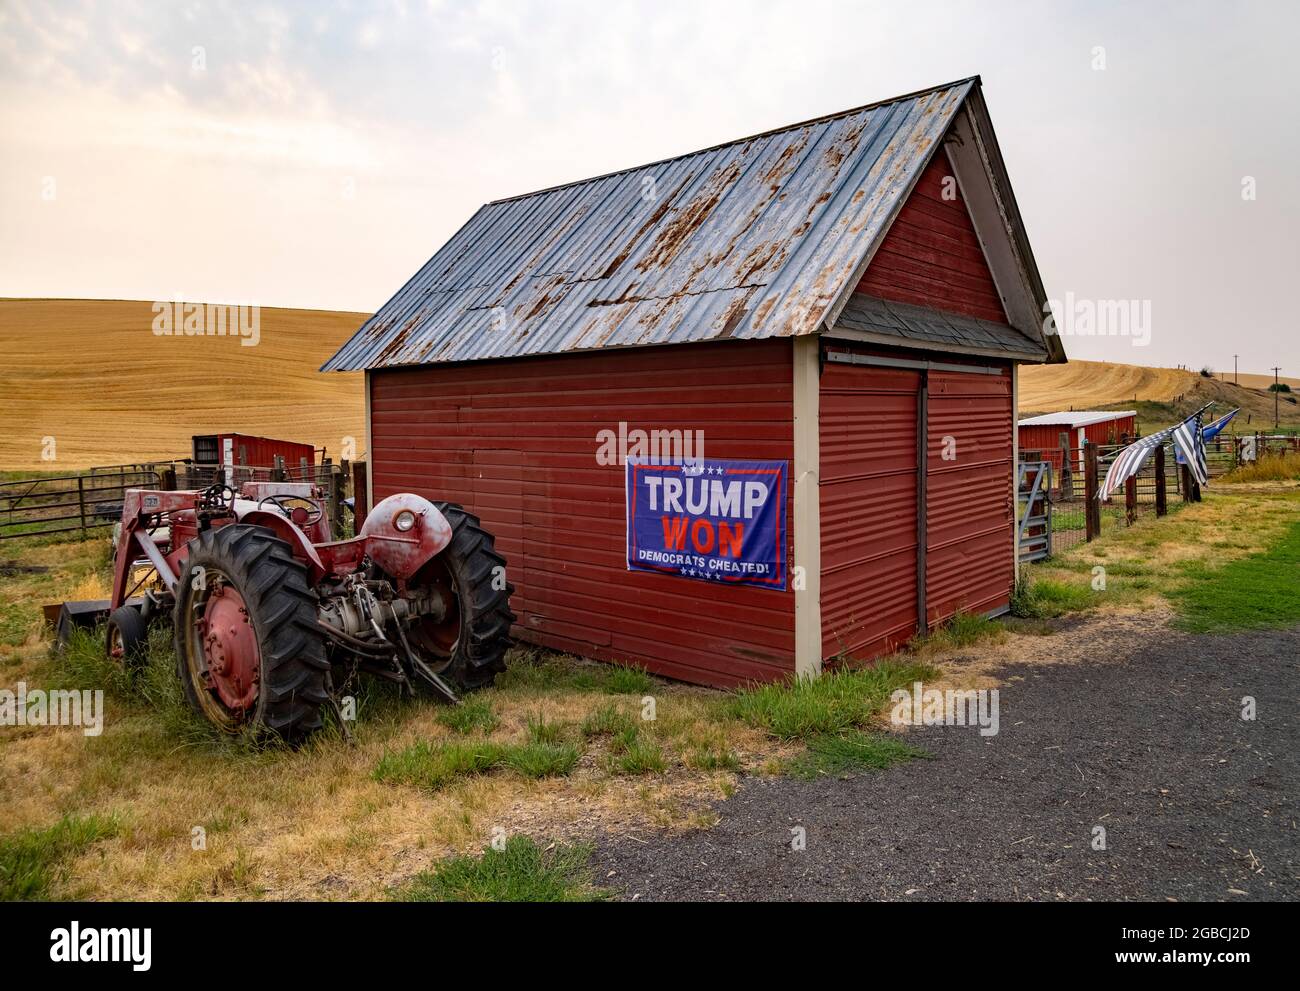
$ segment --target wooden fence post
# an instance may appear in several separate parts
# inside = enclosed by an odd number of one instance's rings
[[[328,503],[331,526],[334,533],[341,533],[343,522],[343,509],[345,469],[343,466],[335,467],[330,464],[328,479]]]
[[[1182,500],[1185,504],[1193,502],[1192,482],[1190,468],[1186,463],[1180,466],[1179,476],[1181,483],[1181,488]]]
[[[1063,431],[1060,435],[1061,462],[1060,495],[1061,501],[1072,501],[1074,497],[1074,469],[1069,434]]]
[[[1167,516],[1167,481],[1165,465],[1165,448],[1162,444],[1156,447],[1155,456],[1156,510],[1157,517]]]
[[[1091,441],[1084,441],[1084,474],[1086,517],[1086,540],[1091,541],[1101,535],[1101,504],[1098,496],[1099,476],[1097,445]]]
[[[177,487],[177,474],[174,466],[169,466],[164,468],[160,474],[160,486],[163,491],[175,491]]]
[[[1129,478],[1125,483],[1125,493],[1126,525],[1131,527],[1135,524],[1137,517],[1137,478],[1135,476]]]
[[[86,535],[86,513],[84,483],[84,475],[79,474],[77,478],[78,500],[80,523],[80,535],[84,539]]]
[[[367,466],[365,461],[353,461],[352,466],[352,492],[354,503],[354,531],[359,533],[368,514],[369,495],[367,484]]]

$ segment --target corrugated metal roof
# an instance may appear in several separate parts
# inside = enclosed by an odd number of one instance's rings
[[[732,338],[764,338],[817,332],[827,311],[888,225],[976,80],[969,79],[646,166],[484,205],[321,369],[346,370]]]
[[[956,313],[932,309],[916,305],[884,300],[855,291],[836,322],[836,327],[857,331],[861,336],[885,343],[925,346],[936,345],[946,349],[996,355],[1005,354],[1008,358],[1041,360],[1047,353],[1045,348],[1007,325]]]
[[[1019,426],[1063,426],[1075,428],[1103,423],[1122,418],[1136,416],[1136,411],[1069,411],[1038,415],[1017,421]]]

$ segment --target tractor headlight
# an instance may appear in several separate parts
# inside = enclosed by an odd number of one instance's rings
[[[408,532],[414,528],[416,520],[415,514],[410,510],[403,510],[398,513],[394,519],[394,526],[400,532]]]

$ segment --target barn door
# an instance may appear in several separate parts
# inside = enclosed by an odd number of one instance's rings
[[[933,368],[926,373],[927,469],[925,483],[925,615],[930,627],[962,611],[982,614],[1003,610],[1009,605],[1014,575],[1015,496],[1013,489],[1013,422],[1010,373],[1007,369],[974,368],[969,373]]]
[[[822,600],[823,656],[857,655],[872,656],[888,652],[913,637],[918,630],[918,488],[919,476],[918,421],[922,373],[916,370],[830,362],[823,369],[820,391],[820,511],[822,534]]]

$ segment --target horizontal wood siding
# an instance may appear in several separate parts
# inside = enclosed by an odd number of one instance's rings
[[[791,341],[776,340],[658,347],[500,361],[374,371],[372,385],[372,460],[376,499],[402,490],[465,504],[495,534],[517,592],[511,603],[519,618],[515,635],[540,645],[613,662],[639,664],[659,674],[718,687],[783,677],[794,668],[794,593],[709,583],[626,569],[624,468],[597,464],[598,431],[609,429],[703,430],[706,458],[791,461],[793,454]]]
[[[964,201],[954,182],[944,183],[951,173],[946,154],[940,152],[925,170],[876,253],[856,290],[877,297],[1007,323],[1006,314]],[[944,199],[945,187],[954,198]]]
[[[917,414],[920,373],[828,362],[823,369],[820,393],[820,501],[822,564],[822,620],[824,657],[872,657],[890,651],[916,634],[918,619],[917,584]]]
[[[985,613],[1008,607],[1014,581],[1013,510],[1012,497],[1013,423],[1010,370],[1005,368],[999,376],[933,371],[928,372],[927,485],[927,615],[932,626],[961,611]]]

